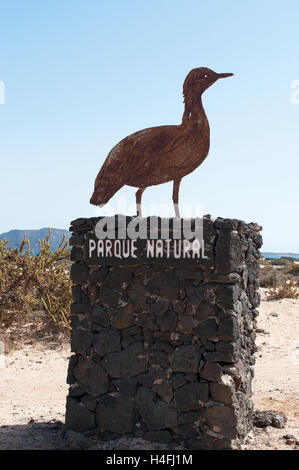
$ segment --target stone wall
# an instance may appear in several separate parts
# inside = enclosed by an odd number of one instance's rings
[[[71,346],[73,354],[70,359],[67,381],[70,385],[66,413],[66,428],[109,440],[122,436],[133,436],[192,449],[222,449],[237,446],[252,427],[252,404],[250,400],[255,348],[255,320],[260,299],[258,293],[259,249],[262,243],[259,226],[236,220],[206,217],[205,221],[209,228],[205,236],[210,239],[211,261],[190,267],[187,259],[184,266],[167,266],[152,264],[138,264],[138,259],[134,266],[88,266],[86,255],[86,240],[93,232],[96,219],[78,219],[72,223],[72,257],[73,303],[71,309]]]

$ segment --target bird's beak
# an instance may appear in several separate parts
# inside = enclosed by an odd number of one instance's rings
[[[217,79],[222,78],[224,78],[229,77],[235,75],[232,73],[219,73],[221,74],[217,74]]]

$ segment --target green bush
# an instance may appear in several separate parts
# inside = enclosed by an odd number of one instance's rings
[[[70,328],[69,319],[69,314],[71,299],[71,281],[69,273],[64,267],[56,262],[68,256],[67,242],[64,236],[58,249],[52,253],[50,246],[50,230],[45,240],[39,240],[40,249],[38,254],[34,255],[30,248],[29,240],[25,237],[19,249],[11,249],[6,240],[0,240],[0,322],[2,326],[7,327],[19,320],[26,320],[44,322],[45,326],[68,329]]]

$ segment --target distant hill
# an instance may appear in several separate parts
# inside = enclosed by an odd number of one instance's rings
[[[272,258],[277,259],[281,258],[288,257],[299,259],[299,254],[297,253],[284,253],[266,252],[261,252],[262,256],[266,258]]]
[[[30,242],[30,246],[34,253],[39,252],[39,246],[38,239],[45,239],[48,232],[48,228],[42,228],[35,230],[12,230],[8,232],[0,234],[0,239],[5,239],[9,241],[9,245],[13,248],[18,248],[21,244],[24,238],[24,233]],[[53,252],[56,250],[62,240],[63,235],[64,233],[68,241],[71,235],[71,234],[68,230],[52,228],[51,229],[50,245]]]

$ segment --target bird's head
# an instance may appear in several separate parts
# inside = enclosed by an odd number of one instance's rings
[[[210,69],[205,67],[196,68],[191,70],[187,76],[184,82],[183,88],[183,92],[185,99],[189,95],[200,95],[219,79],[229,77],[234,75],[231,73],[217,73]]]

